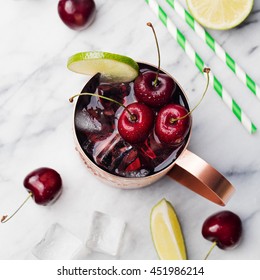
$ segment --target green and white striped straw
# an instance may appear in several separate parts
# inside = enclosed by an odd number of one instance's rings
[[[241,67],[216,41],[193,17],[187,10],[182,7],[180,3],[176,0],[165,0],[176,12],[194,31],[206,44],[228,67],[242,82],[242,83],[246,85],[249,90],[260,100],[260,87],[256,83]]]
[[[198,69],[199,69],[202,74],[203,70],[206,66],[204,62],[200,56],[196,53],[190,43],[186,39],[182,32],[177,28],[167,15],[160,5],[154,0],[145,0],[148,5],[166,27],[170,33],[175,39],[184,51],[193,62]],[[213,87],[218,94],[218,95],[224,102],[227,106],[246,129],[251,134],[256,132],[257,128],[252,122],[246,114],[225,89],[215,75],[214,76],[211,70],[210,75],[210,82]]]

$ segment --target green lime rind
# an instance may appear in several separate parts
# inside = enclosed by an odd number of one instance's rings
[[[83,52],[77,53],[72,56],[68,60],[67,65],[68,69],[74,72],[87,75],[93,75],[97,73],[101,73],[101,77],[102,81],[117,82],[129,82],[135,79],[138,75],[139,71],[139,67],[137,63],[132,58],[125,56],[117,54],[107,52],[97,51],[91,51],[87,52]]]

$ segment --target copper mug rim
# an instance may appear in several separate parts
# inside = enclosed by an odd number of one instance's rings
[[[173,162],[161,170],[153,174],[144,177],[136,178],[123,177],[108,172],[103,169],[93,162],[86,154],[82,148],[76,135],[75,120],[76,110],[79,99],[79,97],[75,104],[73,114],[73,132],[76,148],[85,164],[92,174],[96,176],[102,181],[111,186],[123,189],[135,189],[148,186],[157,181],[165,175],[168,175],[175,180],[200,195],[217,204],[224,206],[230,198],[234,191],[234,188],[230,182],[221,174],[210,165],[187,149],[191,137],[192,129],[192,116],[191,119],[191,127],[185,144],[180,153]],[[186,102],[189,106],[188,98],[183,88],[175,78],[165,70],[159,69],[164,73],[170,76],[176,83],[180,89]],[[143,64],[156,69],[156,66],[149,63],[142,62],[138,62],[138,64]],[[198,168],[188,161],[190,159],[198,163],[202,168]],[[191,165],[192,172],[187,171],[185,165]],[[90,82],[91,78],[90,79],[85,86]]]

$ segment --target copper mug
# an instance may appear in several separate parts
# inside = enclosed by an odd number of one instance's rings
[[[198,194],[215,203],[224,206],[230,198],[235,190],[231,183],[221,174],[209,164],[199,157],[187,149],[191,135],[191,131],[190,131],[185,145],[182,151],[172,163],[162,170],[154,174],[138,178],[130,178],[118,176],[110,173],[101,168],[92,161],[87,155],[82,148],[76,133],[76,126],[75,122],[77,109],[83,96],[78,98],[74,111],[74,122],[73,129],[76,146],[76,149],[79,153],[86,166],[90,171],[93,174],[98,177],[101,181],[114,187],[125,189],[136,189],[150,185],[166,175],[170,177]],[[82,91],[83,92],[94,92],[96,87],[94,77],[87,82]],[[186,96],[182,88],[174,78],[172,77],[181,90],[185,100],[188,104]],[[149,64],[138,63],[141,65],[146,65],[156,71],[156,67]],[[169,73],[161,70],[161,72],[171,76]]]

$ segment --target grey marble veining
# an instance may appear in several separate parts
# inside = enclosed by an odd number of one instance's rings
[[[189,259],[203,259],[211,244],[201,237],[201,226],[205,218],[223,208],[200,197],[167,177],[143,189],[127,191],[109,187],[88,173],[75,150],[72,129],[73,106],[68,102],[68,98],[81,90],[88,78],[68,71],[66,65],[68,57],[77,52],[89,50],[101,50],[128,55],[136,60],[156,64],[157,56],[152,32],[146,27],[146,22],[152,21],[156,29],[161,51],[162,67],[175,77],[186,91],[192,107],[199,98],[203,90],[205,82],[202,76],[170,35],[166,29],[150,10],[145,1],[134,1],[96,0],[97,14],[94,22],[88,29],[78,32],[68,29],[60,20],[57,13],[57,1],[45,0],[10,0],[2,3],[3,12],[0,18],[0,59],[1,63],[0,82],[0,215],[12,212],[27,195],[22,183],[25,176],[29,171],[41,166],[49,166],[55,168],[61,174],[64,184],[63,194],[55,204],[45,207],[37,205],[31,200],[13,220],[0,226],[0,259],[33,259],[31,249],[42,237],[44,233],[51,224],[58,222],[84,241],[89,228],[91,213],[95,210],[102,211],[126,220],[127,226],[119,259],[157,259],[150,235],[149,220],[150,210],[163,196],[174,205],[182,226],[188,253]],[[243,221],[244,229],[243,238],[240,246],[233,250],[225,251],[215,249],[210,259],[260,259],[260,187],[260,132],[250,136],[223,103],[211,87],[203,102],[193,114],[193,130],[189,149],[213,165],[235,185],[236,192],[225,208],[237,213]],[[238,27],[228,31],[209,31],[212,35],[255,80],[260,83],[259,63],[260,59],[260,1],[255,1],[253,11],[245,22]],[[164,0],[159,1],[166,11],[174,15],[173,19],[208,65],[212,68],[223,84],[260,129],[260,102],[224,65],[170,9]],[[85,258],[107,258],[107,256],[93,255]]]

